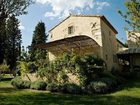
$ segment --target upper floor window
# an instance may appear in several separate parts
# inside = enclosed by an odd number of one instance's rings
[[[69,26],[68,29],[68,34],[73,34],[74,32],[74,26]]]
[[[106,56],[106,60],[108,60],[108,55],[106,53],[105,58]]]
[[[50,35],[50,38],[54,37],[53,36],[52,32]]]

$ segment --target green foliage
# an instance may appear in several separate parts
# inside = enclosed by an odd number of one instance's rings
[[[77,69],[80,79],[81,85],[87,86],[85,85],[87,85],[91,82],[96,78],[98,77],[100,73],[102,73],[105,69],[105,62],[101,59],[93,55],[90,55],[82,57],[77,60],[78,65],[78,69]]]
[[[9,66],[5,64],[1,64],[0,67],[0,73],[3,72],[8,71],[9,70]]]
[[[108,91],[108,87],[106,83],[99,81],[94,81],[96,82],[91,82],[89,86],[88,87],[90,91],[90,92],[99,93],[106,93]]]
[[[140,101],[140,78],[137,78],[133,80],[132,79],[127,82],[123,85],[121,89],[120,89],[115,92],[108,94],[104,94],[100,95],[96,94],[90,95],[83,95],[59,94],[52,94],[47,92],[37,91],[39,92],[28,90],[19,90],[12,88],[8,81],[4,81],[0,82],[0,105],[27,105],[25,104],[32,105],[70,105],[139,105]]]
[[[102,73],[99,75],[99,78],[110,78],[112,80],[117,81],[118,85],[119,84],[123,81],[121,81],[121,78],[117,77],[117,76],[112,74],[111,72],[106,71]]]
[[[126,13],[124,13],[120,10],[118,11],[128,24],[135,30],[140,31],[140,0],[128,0],[130,1],[125,1]]]
[[[117,88],[118,86],[118,81],[113,77],[114,78],[110,77],[107,76],[107,77],[98,78],[92,82],[87,86],[87,91],[90,93],[107,93]]]
[[[100,78],[99,81],[101,81],[107,84],[109,88],[110,89],[114,89],[112,88],[117,87],[117,81],[114,79],[107,77],[102,77],[104,78]]]
[[[32,0],[23,0],[19,1],[15,0],[9,0],[11,1],[7,0],[1,0],[0,3],[0,9],[3,13],[4,11],[7,16],[12,15],[13,15],[13,14],[18,16],[24,14],[28,13],[27,12],[26,9],[32,2]]]
[[[61,91],[65,93],[73,93],[75,94],[80,91],[80,87],[78,88],[79,87],[75,84],[70,84],[69,81],[69,76],[68,78],[67,74],[70,73],[79,77],[81,86],[87,87],[92,81],[101,76],[101,75],[105,69],[105,64],[103,60],[97,57],[89,55],[87,56],[82,57],[75,55],[77,54],[72,53],[70,54],[65,54],[62,56],[51,62],[50,61],[46,68],[40,68],[38,72],[38,75],[43,78],[44,77],[46,77],[48,79],[48,83],[60,83],[65,85],[62,85]],[[54,88],[53,85],[52,88]],[[113,79],[113,76],[112,77]],[[56,87],[57,89],[57,86]],[[53,92],[53,89],[52,90]]]
[[[12,20],[10,23],[9,18],[11,21],[11,17],[16,16],[17,16],[27,13],[26,9],[32,2],[32,0],[0,0],[0,65],[3,61],[3,60],[8,58],[7,55],[8,57],[9,55],[12,60],[17,59],[17,55],[15,59],[15,56],[17,54],[14,54],[13,58],[8,54],[8,55],[6,54],[9,53],[7,50],[13,50],[14,53],[20,53],[19,52],[15,52],[16,49],[14,49],[15,47],[9,49],[9,46],[7,42],[9,41],[9,35],[12,36],[17,35],[18,32],[18,35],[20,31],[18,29],[17,31],[19,24],[13,24]],[[10,64],[10,69],[13,69],[13,66],[15,66],[15,62],[14,60],[13,65],[10,60],[6,63]],[[13,32],[9,34],[10,31],[11,31]],[[6,29],[7,27],[8,29],[8,30]],[[8,22],[7,20],[8,18]],[[8,37],[7,35],[8,33]],[[11,52],[13,51],[9,51]],[[20,48],[20,45],[19,46]],[[12,55],[13,53],[11,54]]]
[[[74,63],[76,63],[74,59],[77,57],[76,55],[72,54],[64,54],[64,55],[60,57],[53,61],[49,62],[48,63],[47,65],[41,68],[39,68],[38,72],[38,76],[42,77],[41,78],[45,77],[47,78],[49,83],[52,82],[60,82],[61,80],[61,83],[65,83],[68,82],[68,78],[67,73],[71,73],[74,74],[76,73],[75,68],[76,64]],[[59,79],[60,81],[57,80]]]
[[[26,88],[29,89],[31,85],[31,81],[23,81],[23,85],[25,90]]]
[[[68,83],[61,85],[61,90],[63,93],[76,94],[81,94],[82,92],[82,91],[81,87],[73,83]]]
[[[43,77],[47,78],[47,82],[49,83],[54,82],[58,82],[57,79],[57,78],[59,71],[57,70],[54,62],[50,62],[47,67],[41,68],[40,67],[38,71],[37,72],[37,76],[41,77],[39,78],[45,78]]]
[[[18,61],[17,64],[19,71],[22,77],[23,76],[24,76],[29,73],[33,73],[37,71],[38,69],[37,65],[33,62],[30,62]]]
[[[20,70],[21,76],[25,76],[28,72],[29,74],[28,64],[29,63],[20,61],[18,66]]]
[[[4,64],[0,64],[0,81],[2,79],[6,72],[7,73],[9,70],[9,66],[3,63]]]
[[[6,22],[5,13],[4,12],[0,14],[0,64],[4,62],[2,61],[5,59],[5,55],[6,41],[6,35],[5,37],[6,33]],[[0,10],[0,12],[1,12],[1,11]]]
[[[12,17],[11,15],[7,21],[6,34],[7,38],[6,43],[7,47],[6,45],[6,59],[7,63],[10,67],[11,70],[15,68],[16,66],[16,61],[19,59],[21,50],[21,33],[19,29],[19,23],[17,18],[16,20],[16,18],[13,14]]]
[[[39,49],[34,46],[41,44],[45,44],[46,43],[46,39],[47,37],[45,31],[45,24],[43,22],[39,22],[35,28],[35,30],[33,34],[32,43],[30,47],[29,46],[30,60],[33,61],[40,59],[45,59],[46,57],[46,50]]]
[[[46,90],[47,83],[43,81],[36,81],[32,83],[31,84],[31,89],[40,90]]]
[[[59,78],[59,82],[63,84],[63,83],[67,83],[69,79],[69,78],[66,72],[63,70],[64,71],[60,71],[59,74],[60,75]]]
[[[47,85],[46,90],[53,92],[59,92],[60,90],[60,85],[59,85],[55,83],[50,83],[48,84]]]
[[[17,77],[13,79],[12,78],[11,83],[15,88],[20,89],[26,89],[30,88],[31,82],[29,81],[25,81],[20,78],[22,77]]]
[[[74,75],[79,77],[82,86],[83,85],[88,85],[92,80],[98,76],[98,74],[102,73],[103,72],[105,68],[105,64],[103,60],[97,57],[89,55],[87,56],[81,57],[73,53],[69,53],[71,54],[63,54],[62,56],[51,62],[49,62],[47,66],[43,68],[40,68],[38,72],[38,76],[43,77],[41,78],[45,77],[47,78],[49,83],[52,82],[68,83],[69,81],[68,82],[69,76],[68,78],[67,74],[70,73]]]
[[[28,65],[29,73],[33,73],[37,71],[38,70],[38,66],[34,63],[36,62],[28,62]]]

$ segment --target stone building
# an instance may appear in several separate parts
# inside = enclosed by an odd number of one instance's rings
[[[124,46],[120,43],[118,41],[116,38],[116,34],[118,33],[114,27],[111,24],[105,17],[106,16],[96,15],[70,15],[65,19],[55,26],[49,31],[49,39],[47,43],[43,45],[42,45],[39,47],[48,50],[49,58],[51,60],[52,60],[66,52],[70,52],[73,51],[79,55],[87,55],[92,54],[96,55],[100,57],[106,62],[108,70],[111,70],[113,67],[118,68],[118,60],[116,54],[119,48],[117,47],[122,47]]]
[[[135,31],[128,31],[126,32],[127,34],[127,40],[128,48],[122,49],[124,50],[119,51],[117,55],[118,55],[119,59],[123,59],[121,60],[126,61],[128,62],[128,66],[130,66],[127,68],[139,68],[140,70],[140,33]]]

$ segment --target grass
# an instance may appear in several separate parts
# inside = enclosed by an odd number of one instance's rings
[[[24,90],[18,90],[12,87],[9,80],[0,82],[0,105],[140,105],[140,79],[136,79],[128,82],[124,85],[122,89],[121,89],[116,92],[108,94],[102,95],[77,95],[59,94],[52,94],[45,91]]]

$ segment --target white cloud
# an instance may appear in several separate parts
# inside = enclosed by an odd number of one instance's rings
[[[99,12],[105,7],[107,7],[111,5],[107,2],[101,2],[97,1],[96,3],[97,9],[96,7],[97,12]]]
[[[41,4],[44,5],[48,6],[48,5],[52,7],[52,10],[51,11],[47,11],[45,14],[45,17],[58,17],[60,18],[68,16],[73,10],[74,12],[79,14],[83,11],[85,10],[83,9],[88,10],[95,8],[93,7],[98,7],[94,9],[97,10],[99,13],[104,7],[109,6],[109,3],[108,2],[104,2],[92,0],[36,0],[36,2]]]
[[[19,26],[20,31],[21,30],[25,30],[25,28],[20,21]]]

